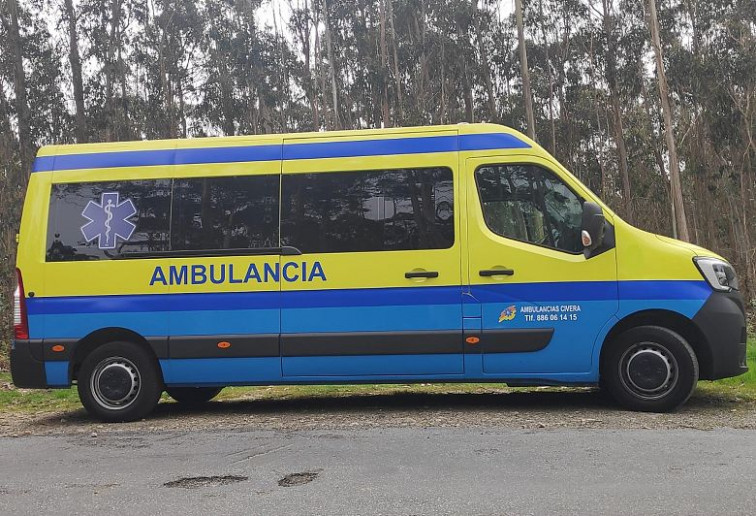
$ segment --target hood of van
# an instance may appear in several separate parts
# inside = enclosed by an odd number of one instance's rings
[[[721,256],[707,249],[694,244],[656,234],[656,239],[657,238],[666,244],[682,248],[692,252],[698,256],[707,256],[725,260]]]

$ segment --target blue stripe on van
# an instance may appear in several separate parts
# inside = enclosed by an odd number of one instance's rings
[[[123,312],[159,312],[163,311],[222,310],[264,309],[279,306],[280,291],[269,292],[210,293],[196,294],[158,294],[132,295],[31,298],[27,299],[27,308],[29,315],[46,314],[94,313]]]
[[[42,171],[169,165],[221,163],[303,159],[370,156],[477,150],[530,148],[529,144],[510,134],[491,133],[454,136],[416,137],[372,140],[324,142],[318,143],[292,143],[284,145],[265,145],[249,146],[107,152],[49,156],[42,156],[35,159],[32,172]]]
[[[462,313],[461,304],[458,300],[457,304],[451,305],[432,304],[395,306],[347,306],[288,309],[284,308],[281,312],[281,332],[285,334],[373,332],[462,330]]]
[[[515,149],[530,148],[531,146],[522,140],[511,134],[501,133],[488,133],[482,134],[459,135],[459,151],[505,149]]]
[[[81,338],[99,329],[111,327],[126,328],[145,337],[173,335],[266,334],[277,334],[280,330],[280,311],[276,308],[271,309],[225,310],[221,315],[211,310],[201,310],[166,312],[135,311],[127,312],[102,312],[93,317],[91,313],[80,313],[29,315],[30,338]]]
[[[635,281],[618,281],[619,298],[625,300],[706,300],[711,295],[712,291],[711,287],[703,280],[639,280]]]
[[[278,357],[246,358],[170,359],[160,359],[165,383],[171,385],[202,385],[267,384],[299,382],[321,382],[328,379],[339,382],[357,381],[362,382],[373,380],[385,381],[389,379],[399,380],[422,379],[460,379],[463,375],[461,354],[424,355],[402,355],[319,357],[284,359],[285,377],[282,373],[282,360]],[[313,364],[327,366],[322,374],[313,376]],[[363,374],[354,374],[359,370]]]
[[[285,377],[293,376],[297,377],[306,376],[325,376],[340,377],[358,374],[380,377],[399,375],[428,375],[451,374],[462,375],[464,371],[463,354],[429,354],[407,355],[365,355],[282,357],[282,372]]]
[[[247,309],[264,309],[279,306],[282,302],[283,308],[303,308],[318,307],[457,304],[461,303],[461,287],[404,287],[403,288],[341,289],[313,291],[213,293],[183,294],[155,294],[139,295],[27,298],[27,310],[30,315],[82,313],[133,312],[182,311],[198,310],[219,311]]]
[[[95,317],[90,313],[80,313],[29,315],[31,338],[59,338],[74,339],[83,337],[99,329],[111,327],[123,327],[146,337],[173,335],[216,335],[277,334],[281,331],[286,334],[333,332],[340,333],[365,332],[422,331],[458,330],[462,327],[461,304],[451,305],[428,304],[363,307],[353,306],[283,309],[226,310],[221,313],[211,310],[176,311],[170,312],[101,312]]]
[[[595,372],[565,373],[520,373],[487,375],[481,372],[455,373],[421,373],[428,370],[428,362],[444,356],[447,360],[464,360],[466,367],[468,361],[479,355],[421,355],[388,355],[383,357],[370,356],[365,360],[361,357],[350,356],[336,357],[307,357],[326,359],[329,366],[342,368],[346,371],[354,371],[354,367],[362,367],[366,374],[342,374],[298,376],[282,376],[281,359],[277,357],[251,358],[166,359],[161,359],[160,363],[165,383],[174,386],[185,385],[189,386],[206,385],[226,386],[235,384],[254,385],[267,385],[279,383],[318,383],[329,382],[352,383],[423,380],[460,380],[516,378],[530,379],[537,378],[562,383],[596,382]],[[385,374],[386,368],[399,367],[412,372],[406,374]],[[296,371],[297,363],[292,363],[292,372]],[[374,366],[372,374],[367,367]]]
[[[83,313],[184,311],[212,311],[266,309],[280,305],[285,309],[290,308],[337,307],[346,306],[439,305],[461,303],[461,288],[453,286],[339,289],[308,291],[173,294],[28,298],[27,307],[29,315]],[[502,297],[537,302],[582,301],[615,299],[662,300],[705,300],[712,291],[705,281],[663,281],[639,281],[555,282],[489,285],[474,285],[470,290],[479,302],[502,301]]]
[[[471,287],[471,293],[476,300],[482,303],[493,302],[502,302],[506,299],[519,300],[525,300],[533,302],[545,301],[549,302],[602,300],[617,299],[617,282],[607,281],[598,281],[596,282],[552,282],[475,285]]]
[[[126,327],[145,336],[156,336],[173,334],[192,335],[266,333],[347,332],[371,331],[450,330],[462,328],[462,289],[458,287],[406,287],[402,288],[242,293],[173,294],[45,298],[35,297],[27,300],[32,338],[79,338],[103,327]],[[613,282],[567,282],[475,286],[470,290],[485,310],[501,311],[501,303],[579,302],[620,300],[623,315],[640,309],[657,308],[675,310],[692,318],[712,291],[704,281],[634,281],[617,283]]]
[[[706,300],[711,293],[711,289],[705,281],[667,280],[641,280],[639,281],[552,282],[488,285],[476,285],[471,287],[471,293],[481,303],[500,301],[504,298],[537,302],[586,301],[619,299],[656,300]]]
[[[145,337],[172,335],[207,335],[287,334],[331,332],[339,333],[370,332],[458,330],[462,327],[461,305],[429,305],[357,307],[348,306],[292,309],[225,310],[221,313],[211,310],[176,311],[172,312],[103,312],[94,317],[89,313],[80,313],[29,315],[31,338],[37,339],[46,338],[72,339],[81,338],[99,329],[111,327],[126,328]]]
[[[289,160],[368,156],[441,152],[453,152],[458,150],[458,136],[449,136],[422,137],[391,139],[312,143],[303,143],[285,144],[283,151],[283,160]]]
[[[36,157],[32,172],[43,171],[81,169],[92,168],[110,168],[148,166],[194,164],[225,163],[281,160],[281,145],[260,145],[254,146],[178,149],[110,152],[48,156]]]

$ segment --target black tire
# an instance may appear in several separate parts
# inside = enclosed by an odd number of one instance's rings
[[[187,405],[199,405],[208,402],[218,395],[222,391],[223,387],[167,387],[166,390],[169,396],[179,403]]]
[[[130,342],[116,341],[99,346],[85,357],[78,374],[78,391],[81,402],[89,414],[105,422],[124,422],[138,420],[148,415],[157,405],[163,389],[161,371],[154,355],[140,346]]]
[[[617,402],[630,410],[652,412],[666,412],[675,410],[687,401],[695,389],[699,375],[698,361],[693,350],[683,337],[671,330],[657,326],[640,326],[626,331],[616,337],[602,354],[601,361],[601,383]]]

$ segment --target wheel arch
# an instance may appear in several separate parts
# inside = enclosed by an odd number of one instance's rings
[[[629,329],[641,326],[659,326],[676,332],[686,340],[693,350],[698,361],[701,378],[711,377],[713,365],[713,357],[704,334],[692,320],[677,312],[669,310],[652,309],[636,312],[628,315],[621,319],[613,326],[604,339],[599,356],[599,377],[601,373],[602,358],[605,351],[616,337]]]
[[[107,343],[117,341],[123,341],[132,343],[141,347],[150,353],[159,365],[158,355],[153,346],[145,337],[134,331],[126,328],[118,327],[108,327],[96,330],[79,340],[76,345],[69,366],[69,377],[73,380],[77,379],[79,369],[86,356],[99,347]],[[158,368],[162,377],[162,367]]]

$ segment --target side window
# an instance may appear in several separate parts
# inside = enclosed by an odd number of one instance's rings
[[[117,181],[111,182],[54,184],[52,188],[48,227],[46,260],[51,262],[110,259],[132,252],[158,252],[169,250],[169,222],[171,191],[171,180],[145,180],[141,181]]]
[[[269,248],[279,247],[279,175],[203,178],[176,180],[174,186],[174,201],[171,243],[173,250],[203,250]]]
[[[306,253],[358,252],[450,248],[454,242],[454,206],[452,172],[449,168],[427,168],[369,171],[293,174],[283,176],[281,216],[282,245],[291,245]]]
[[[475,174],[485,221],[490,230],[501,236],[573,253],[581,252],[583,248],[580,238],[582,219],[582,200],[560,180],[550,172],[540,167],[531,165],[492,165],[478,168]]]

